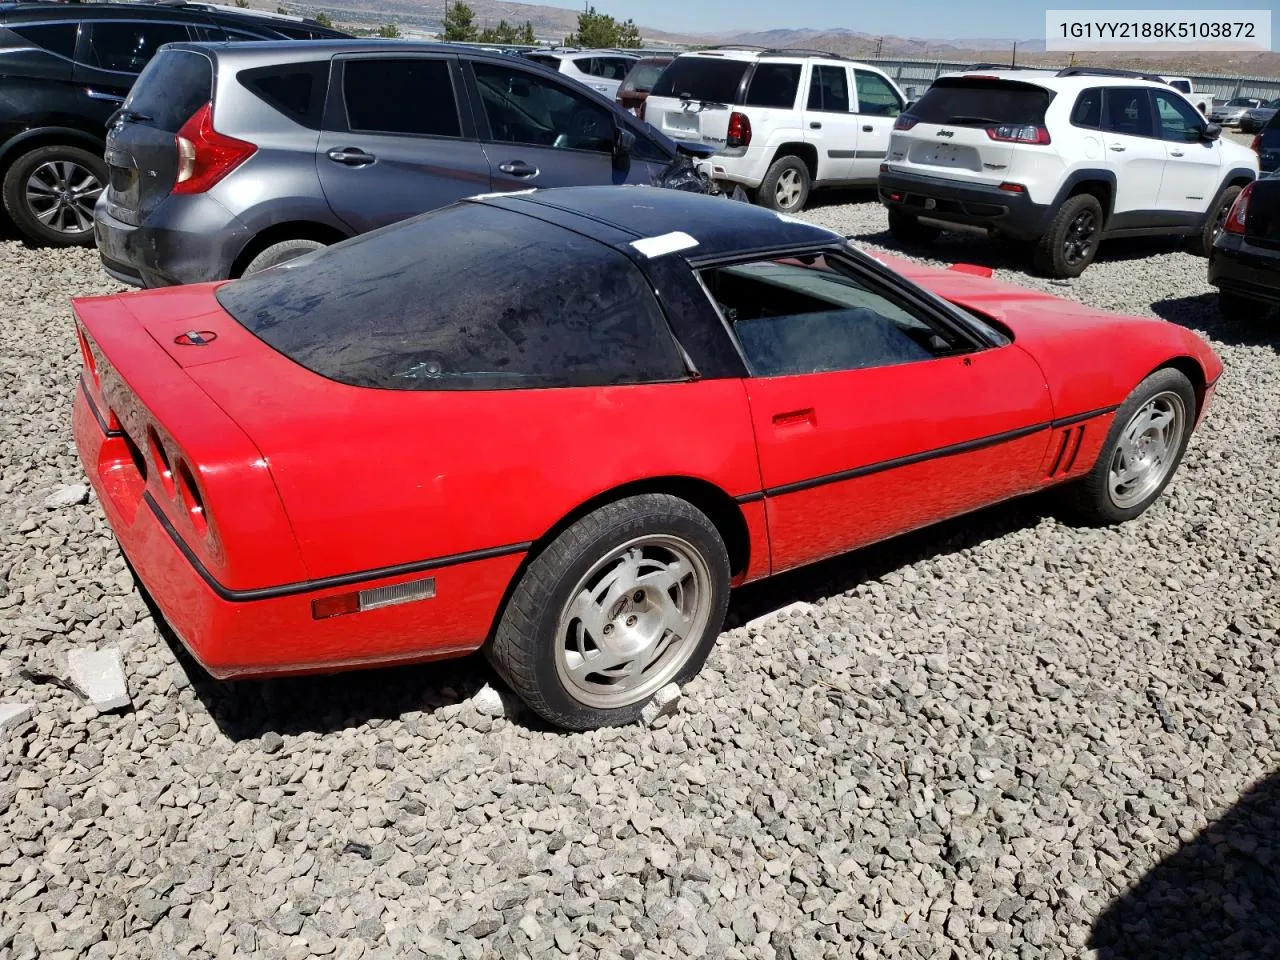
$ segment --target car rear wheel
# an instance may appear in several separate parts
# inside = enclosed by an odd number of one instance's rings
[[[803,160],[795,156],[785,156],[776,160],[769,169],[758,191],[758,199],[760,204],[774,210],[785,213],[794,213],[804,209],[811,187],[811,179],[808,167]]]
[[[304,239],[295,239],[278,242],[269,246],[256,255],[247,265],[240,276],[247,276],[265,270],[319,249],[323,248],[327,245],[319,241]]]
[[[904,245],[920,245],[929,243],[936,239],[941,232],[939,228],[924,224],[916,217],[898,210],[890,209],[888,213],[888,225],[891,236],[900,243]]]
[[[1224,228],[1229,211],[1242,190],[1241,186],[1229,186],[1220,194],[1210,209],[1201,233],[1192,238],[1189,248],[1194,255],[1207,257],[1212,249],[1215,241]]]
[[[1176,369],[1161,369],[1142,381],[1117,412],[1097,461],[1089,472],[1064,490],[1068,507],[1085,522],[1101,525],[1121,523],[1139,516],[1161,495],[1179,465],[1186,448],[1196,416],[1195,393],[1187,377]]]
[[[89,245],[93,243],[94,207],[108,177],[103,159],[86,150],[71,146],[53,145],[36,148],[17,158],[5,173],[2,189],[4,207],[17,228],[28,238],[40,244],[55,246]]]
[[[573,523],[528,565],[513,593],[485,654],[498,672],[531,709],[550,722],[569,729],[588,729],[634,722],[652,696],[666,684],[686,682],[700,670],[722,626],[728,600],[730,572],[726,546],[712,522],[688,502],[667,494],[645,494],[610,503]]]
[[[1034,259],[1037,270],[1051,277],[1061,279],[1078,277],[1094,259],[1102,236],[1103,211],[1098,199],[1090,194],[1078,194],[1067,199],[1059,209],[1048,230],[1041,238],[1036,246]]]

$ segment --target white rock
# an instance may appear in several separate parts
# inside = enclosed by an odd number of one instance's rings
[[[514,701],[510,694],[505,694],[490,684],[486,684],[473,695],[470,702],[481,715],[495,718],[512,716],[518,709],[518,705]]]
[[[44,506],[48,509],[58,509],[84,503],[88,500],[89,488],[84,484],[73,484],[59,487],[45,499]]]
[[[0,701],[0,740],[5,739],[35,714],[36,708],[33,704],[10,701]]]
[[[108,647],[101,650],[85,649],[74,649],[67,654],[68,679],[79,693],[101,713],[125,708],[131,705],[121,652],[117,647]]]
[[[748,621],[744,626],[748,628],[758,628],[767,623],[787,616],[795,612],[805,612],[813,609],[813,604],[805,601],[797,601]]]
[[[682,695],[681,689],[678,684],[672,683],[661,688],[645,706],[642,710],[641,719],[647,725],[653,725],[659,718],[674,714],[678,708]]]

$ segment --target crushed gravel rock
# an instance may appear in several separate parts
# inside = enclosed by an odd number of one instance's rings
[[[1144,517],[1119,529],[1085,530],[1059,523],[1040,500],[1017,502],[741,592],[705,672],[682,688],[680,709],[656,725],[568,735],[467,703],[493,677],[478,657],[437,666],[288,681],[217,683],[202,675],[153,620],[94,501],[62,492],[85,482],[70,439],[69,410],[79,364],[67,297],[116,290],[90,250],[36,250],[0,241],[0,700],[34,704],[34,718],[0,742],[0,958],[298,958],[553,957],[882,958],[1274,956],[1280,834],[1277,557],[1280,542],[1280,326],[1223,323],[1200,261],[1172,242],[1111,245],[1081,279],[1060,287],[1027,275],[1016,248],[949,237],[924,253],[938,262],[988,262],[1001,277],[1104,308],[1160,316],[1208,336],[1227,364],[1216,402],[1166,497]],[[22,673],[31,654],[113,646],[123,651],[134,710],[103,716],[71,692]],[[807,217],[889,250],[883,209],[855,194],[819,198]]]

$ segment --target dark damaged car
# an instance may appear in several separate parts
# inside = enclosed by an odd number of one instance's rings
[[[540,66],[509,56],[453,46],[387,41],[337,41],[306,44],[171,44],[148,66],[112,122],[105,151],[110,180],[95,209],[95,236],[104,266],[111,275],[133,285],[153,287],[237,278],[282,263],[296,256],[477,194],[578,185],[645,184],[711,193],[710,183],[696,170],[697,147],[677,145],[606,98]]]

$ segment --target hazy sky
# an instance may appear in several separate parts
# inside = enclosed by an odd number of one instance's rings
[[[1099,0],[1063,0],[1049,4],[1002,0],[904,0],[870,3],[853,0],[644,0],[590,0],[598,11],[669,32],[713,32],[775,28],[844,28],[868,33],[927,38],[1005,37],[1023,39],[1044,38],[1045,9],[1153,9],[1172,12],[1181,9],[1273,9],[1273,21],[1280,20],[1276,0],[1222,0],[1216,4],[1207,0],[1130,0],[1118,3]],[[573,0],[540,0],[558,6],[577,7]]]

